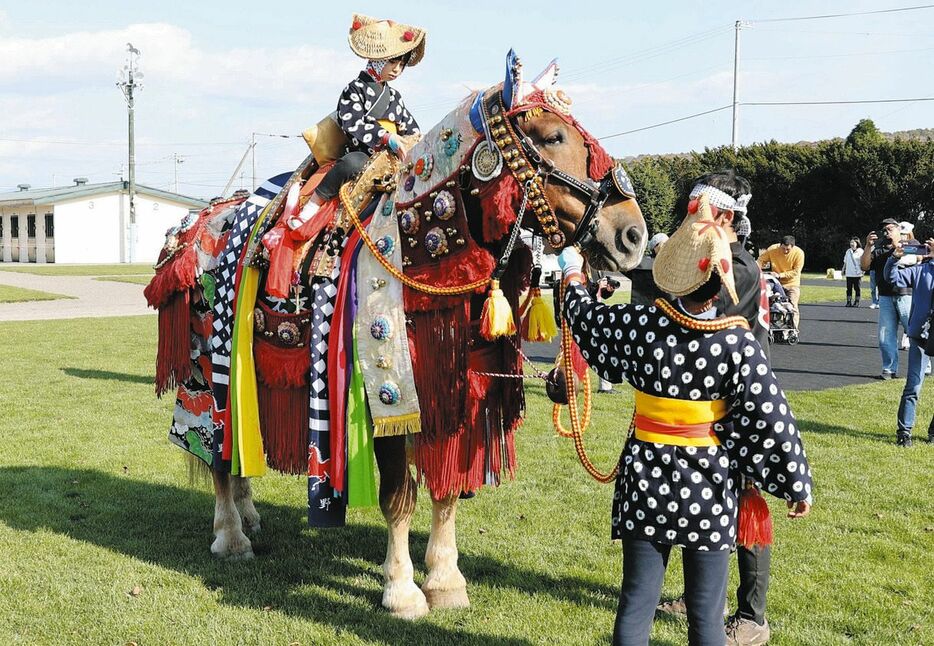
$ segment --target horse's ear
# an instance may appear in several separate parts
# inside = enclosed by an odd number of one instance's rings
[[[506,73],[502,93],[504,106],[508,110],[510,110],[521,102],[522,86],[522,66],[521,62],[513,49],[510,49],[506,57]]]
[[[556,81],[559,69],[557,59],[553,59],[543,71],[537,76],[533,82],[533,85],[535,89],[542,91],[554,85]]]

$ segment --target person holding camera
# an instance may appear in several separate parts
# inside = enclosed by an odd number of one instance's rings
[[[843,271],[846,281],[846,307],[859,307],[861,292],[861,279],[864,273],[860,264],[860,259],[863,254],[863,250],[857,237],[850,238],[849,246],[844,256]],[[855,300],[852,299],[853,295],[855,291]]]
[[[886,218],[881,222],[878,230],[869,233],[866,238],[865,251],[860,260],[860,264],[863,271],[871,270],[875,272],[879,299],[878,342],[882,360],[881,380],[893,379],[897,374],[899,364],[898,345],[898,324],[907,332],[912,298],[912,290],[910,286],[897,286],[887,279],[884,272],[885,266],[902,237],[899,221],[892,218]]]
[[[897,415],[896,445],[907,448],[912,446],[912,432],[916,415],[916,409],[929,361],[928,351],[934,350],[934,339],[930,338],[931,317],[934,306],[934,239],[928,239],[925,245],[908,242],[895,242],[894,247],[884,266],[884,279],[897,287],[912,288],[911,303],[906,331],[910,340],[906,381],[901,397]],[[900,267],[899,260],[910,255],[917,256],[918,261]],[[934,442],[934,417],[928,431],[927,442]]]

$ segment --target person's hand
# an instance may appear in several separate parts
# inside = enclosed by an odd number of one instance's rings
[[[801,518],[809,514],[811,509],[811,502],[805,500],[803,501],[793,502],[789,501],[787,504],[789,511],[787,515],[792,519]]]
[[[558,264],[562,271],[562,274],[565,279],[574,274],[582,274],[583,264],[583,257],[575,246],[571,245],[564,249],[558,257]]]
[[[874,243],[878,240],[878,236],[875,231],[868,233],[866,238],[865,249],[871,249]]]
[[[934,238],[930,238],[926,240],[925,245],[927,246],[928,252],[925,258],[934,258]]]
[[[400,160],[405,159],[406,151],[401,138],[395,134],[390,134],[387,140],[386,145],[390,152],[396,156]]]
[[[894,248],[892,252],[892,256],[898,259],[902,258],[905,254],[901,241],[896,241],[894,244]]]

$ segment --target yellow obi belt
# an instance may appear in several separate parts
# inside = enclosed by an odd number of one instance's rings
[[[697,401],[659,397],[636,391],[635,396],[635,437],[640,440],[655,443],[680,446],[713,446],[721,444],[713,430],[713,424],[726,416],[728,409],[727,403],[723,400]]]

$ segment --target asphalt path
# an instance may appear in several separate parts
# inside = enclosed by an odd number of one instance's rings
[[[878,379],[881,372],[881,359],[877,340],[878,310],[870,309],[867,304],[857,308],[846,308],[843,302],[801,305],[800,342],[793,346],[777,343],[770,345],[772,367],[785,390],[817,390],[870,382]],[[551,344],[525,344],[525,352],[532,360],[551,363],[559,349],[556,341]],[[903,350],[900,354],[902,376],[907,365],[907,354]]]

